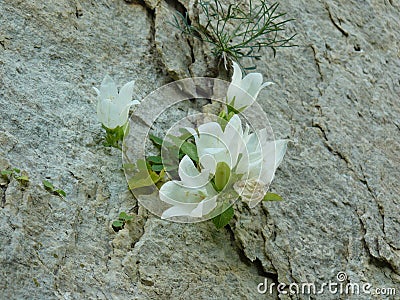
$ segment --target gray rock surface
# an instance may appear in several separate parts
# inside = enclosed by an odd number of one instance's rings
[[[164,19],[177,8],[196,13],[192,1],[98,1],[17,1],[5,0],[0,2],[0,170],[12,166],[26,171],[31,179],[27,187],[15,180],[0,180],[0,299],[278,299],[277,293],[260,295],[256,286],[265,279],[272,283],[313,282],[318,284],[335,280],[338,272],[344,271],[352,283],[369,283],[374,287],[396,287],[397,296],[359,295],[341,295],[339,299],[397,299],[400,292],[400,121],[400,5],[395,1],[281,1],[280,8],[296,19],[288,29],[297,33],[297,47],[279,50],[275,59],[268,50],[257,63],[259,72],[277,84],[263,91],[258,99],[267,113],[276,136],[293,140],[272,185],[272,190],[282,195],[286,201],[278,203],[265,203],[252,210],[239,204],[229,228],[217,231],[210,222],[188,225],[165,222],[140,207],[127,189],[119,151],[102,146],[103,132],[96,119],[94,86],[98,86],[107,72],[121,84],[136,79],[135,92],[138,99],[169,81],[191,75],[199,76],[215,74],[215,65],[207,53],[208,47],[186,39],[167,26]],[[134,214],[134,221],[116,234],[110,225],[121,210]],[[41,181],[46,178],[67,192],[65,199],[51,194],[42,187]],[[280,299],[310,299],[309,295],[280,295]],[[339,295],[326,294],[311,299],[338,299]]]

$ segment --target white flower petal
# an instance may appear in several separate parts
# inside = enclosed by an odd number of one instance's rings
[[[129,109],[131,105],[129,104],[123,109],[118,117],[118,126],[124,126],[128,120],[129,116]]]
[[[262,150],[263,158],[262,169],[260,173],[260,180],[267,184],[271,183],[274,177],[275,172],[279,165],[282,161],[286,151],[288,140],[276,140],[278,141],[273,141],[265,143]]]
[[[242,79],[242,72],[240,66],[235,62],[233,62],[232,65],[234,70],[232,78],[232,84],[239,85]]]
[[[118,92],[117,87],[113,79],[108,75],[106,75],[101,84],[100,89],[100,94],[103,99],[107,98],[113,100],[114,100],[117,98]]]
[[[110,117],[110,111],[113,110],[113,103],[110,99],[106,98],[100,98],[98,101],[97,111],[97,115],[99,120],[102,124],[108,128],[112,129],[113,128],[109,121]]]
[[[256,97],[260,90],[260,88],[262,84],[263,79],[262,74],[258,73],[250,73],[243,79],[241,84],[241,88],[249,93],[251,96]]]
[[[239,66],[235,63],[233,63],[234,72],[231,83],[228,88],[227,95],[227,103],[232,106],[237,110],[242,110],[253,103],[257,97],[262,88],[263,88],[273,83],[269,82],[263,83],[263,77],[261,73],[251,73],[247,75],[242,79],[242,74]]]
[[[260,88],[260,90],[265,87],[276,84],[273,82],[266,82],[262,84]]]
[[[216,201],[218,197],[216,196],[215,196],[210,199],[204,200],[199,203],[195,209],[191,212],[190,216],[195,217],[201,217],[210,213],[217,205]]]
[[[221,126],[218,123],[214,122],[210,122],[200,125],[198,128],[199,135],[201,138],[201,135],[207,135],[217,137],[221,137],[223,133],[222,130]]]
[[[178,170],[182,185],[186,187],[195,188],[200,188],[204,186],[209,180],[209,172],[206,170],[201,173],[199,172],[192,161],[189,157],[190,156],[185,155],[181,161],[179,165],[179,170]]]
[[[159,196],[161,200],[169,204],[174,205],[180,205],[183,203],[189,204],[192,203],[198,203],[203,200],[205,196],[201,189],[191,189],[187,187],[183,186],[181,181],[170,181],[161,186],[159,192]]]
[[[287,148],[288,140],[276,140],[275,143],[275,169],[277,169],[281,163],[286,152]]]
[[[198,131],[199,132],[198,137],[195,136],[197,150],[199,157],[209,153],[209,149],[222,149],[227,148],[222,139],[223,133],[221,128],[219,124],[214,122],[210,122],[199,126]],[[218,152],[222,150],[214,150]]]
[[[199,218],[204,216],[211,212],[217,205],[216,201],[217,197],[216,196],[209,199],[204,200],[199,203],[195,204],[187,204],[185,203],[173,206],[170,208],[164,211],[161,217],[162,219],[166,219],[174,217],[182,216],[197,217]]]
[[[200,166],[201,164],[202,168],[208,170],[211,174],[215,174],[216,167],[217,163],[214,155],[206,154],[205,154],[199,157]]]
[[[135,82],[133,81],[129,81],[131,82],[126,83],[121,89],[118,96],[118,103],[121,107],[125,107],[127,105],[132,102],[133,88]]]
[[[195,207],[195,205],[175,205],[177,206],[172,206],[172,207],[164,211],[162,215],[161,216],[162,219],[166,219],[178,216],[190,216],[192,212]]]
[[[236,94],[235,100],[233,104],[232,105],[235,109],[240,111],[249,106],[255,101],[255,98],[246,91],[241,88],[237,87],[235,92]]]
[[[209,182],[202,188],[188,188],[182,185],[182,181],[169,181],[162,186],[159,193],[160,200],[172,205],[172,207],[163,212],[162,218],[169,218],[175,216],[184,216],[201,217],[206,214],[208,214],[211,210],[215,208],[216,204],[217,193]],[[185,159],[189,174],[196,174],[189,166],[189,162]],[[185,178],[186,175],[182,176]]]
[[[126,122],[128,117],[128,111],[125,112],[125,115],[121,115],[120,109],[113,103],[112,102],[109,106],[108,115],[107,114],[108,117],[105,122],[106,125],[105,126],[110,129],[114,129],[119,126],[123,126]],[[123,120],[126,120],[124,123]]]
[[[223,140],[224,138],[224,143],[229,151],[230,160],[231,162],[227,164],[232,167],[236,165],[240,152],[245,146],[243,139],[243,133],[242,124],[239,116],[235,114],[228,123],[225,128],[224,135]]]

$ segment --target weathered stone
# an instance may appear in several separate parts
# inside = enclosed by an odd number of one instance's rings
[[[276,59],[268,49],[255,64],[266,80],[277,83],[260,92],[259,99],[278,138],[290,138],[292,143],[272,185],[272,190],[283,196],[283,202],[264,202],[253,210],[238,202],[230,227],[217,231],[211,222],[187,225],[162,221],[142,208],[127,189],[119,151],[102,146],[103,132],[96,119],[94,86],[98,86],[107,72],[121,85],[135,78],[135,95],[139,99],[174,78],[215,74],[216,64],[207,45],[188,39],[166,23],[176,9],[186,8],[191,18],[196,18],[195,1],[145,1],[147,7],[136,1],[60,1],[44,4],[41,0],[0,2],[0,109],[1,113],[0,150],[0,170],[14,166],[29,173],[30,181],[26,187],[13,178],[0,180],[0,288],[2,297],[12,299],[258,299],[278,299],[277,294],[258,295],[257,285],[267,277],[269,283],[314,282],[318,284],[335,280],[340,271],[345,272],[352,283],[370,283],[374,287],[394,287],[400,293],[400,210],[399,206],[400,96],[399,4],[394,1],[281,1],[280,9],[296,20],[287,28],[296,35],[297,48],[278,49]],[[122,210],[131,214],[135,219],[117,233],[110,226]],[[44,178],[68,193],[65,199],[52,194],[41,186]],[[310,295],[281,295],[279,299],[308,299]],[[341,295],[347,299],[371,299],[371,295]],[[322,299],[337,299],[338,295],[325,292]]]

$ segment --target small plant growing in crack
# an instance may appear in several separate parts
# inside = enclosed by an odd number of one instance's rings
[[[60,196],[61,198],[66,197],[66,194],[64,190],[57,188],[50,182],[46,180],[44,180],[42,181],[44,188],[52,193],[52,194]]]
[[[114,231],[118,232],[119,230],[123,229],[126,223],[133,219],[133,216],[128,215],[126,212],[121,212],[118,217],[118,219],[113,221],[112,226]]]
[[[9,169],[3,170],[0,172],[1,176],[9,182],[11,179],[12,178],[16,179],[18,181],[23,184],[27,184],[29,182],[29,178],[28,173],[17,168],[11,168],[13,169]]]
[[[226,7],[218,0],[214,0],[208,1],[200,0],[199,3],[201,11],[206,16],[206,23],[204,26],[200,24],[196,24],[189,19],[188,13],[182,14],[178,12],[171,24],[183,33],[198,39],[204,42],[210,43],[213,47],[212,54],[224,62],[225,69],[227,69],[228,59],[235,61],[244,69],[255,69],[255,66],[244,68],[240,63],[240,59],[247,57],[251,58],[260,59],[261,56],[257,54],[262,48],[271,48],[275,57],[277,48],[296,46],[288,43],[294,38],[295,34],[289,37],[285,37],[279,34],[285,30],[285,25],[294,19],[285,19],[286,14],[277,12],[279,4],[275,3],[269,7],[265,0],[260,0],[258,4],[254,4],[255,1],[249,0],[249,4],[247,8],[240,0],[234,4],[230,4]]]

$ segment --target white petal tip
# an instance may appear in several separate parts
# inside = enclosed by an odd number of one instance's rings
[[[133,100],[131,103],[131,105],[136,105],[140,104],[140,101],[136,100]]]

